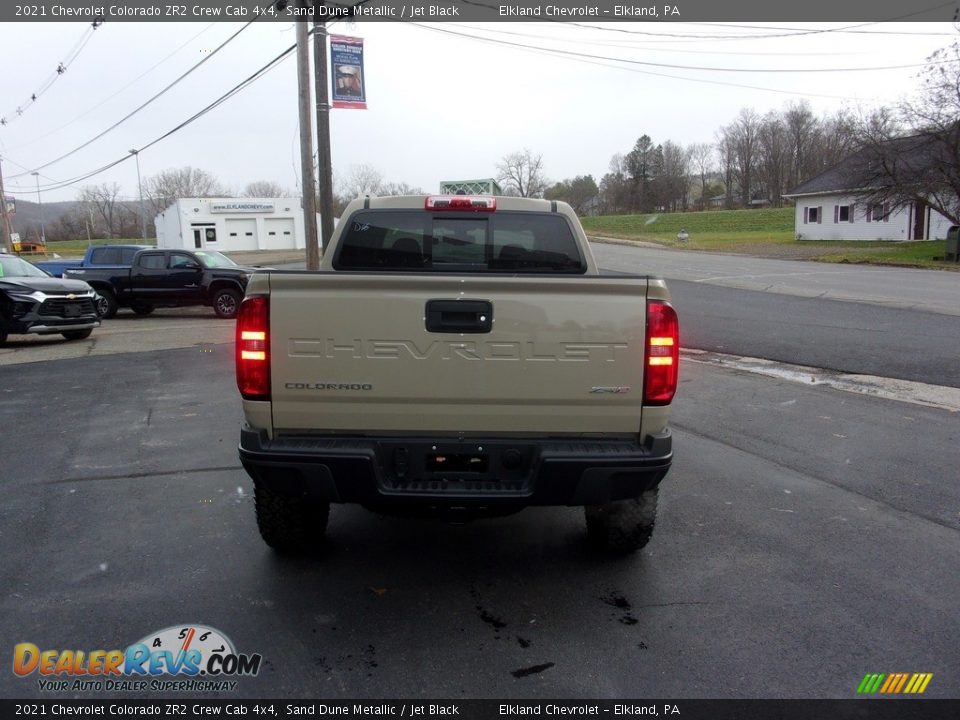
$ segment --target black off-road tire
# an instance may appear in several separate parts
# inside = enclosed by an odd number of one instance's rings
[[[95,299],[95,308],[100,318],[105,319],[113,318],[116,314],[118,309],[118,304],[115,296],[111,290],[96,290],[97,296]]]
[[[139,303],[131,305],[132,311],[138,315],[144,316],[150,314],[155,310],[154,306],[147,304],[142,304]]]
[[[213,301],[213,307],[217,317],[225,319],[232,319],[236,317],[243,297],[239,291],[229,288],[224,288],[216,291]]]
[[[658,488],[646,491],[638,498],[610,502],[605,504],[584,507],[589,542],[596,548],[612,554],[627,554],[643,548],[651,539],[654,528],[657,508]]]
[[[263,540],[276,551],[285,554],[301,554],[306,553],[317,547],[322,540],[328,523],[330,505],[301,496],[288,496],[276,493],[263,483],[255,481],[255,505],[258,528]]]
[[[60,333],[64,338],[68,340],[81,340],[89,337],[92,333],[92,329],[84,329],[86,330],[67,331]]]

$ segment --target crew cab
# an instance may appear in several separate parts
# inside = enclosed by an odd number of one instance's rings
[[[109,244],[105,245],[90,245],[81,260],[49,260],[32,263],[55,277],[64,277],[68,269],[95,267],[131,267],[135,253],[152,246],[144,245]]]
[[[105,318],[112,318],[120,307],[130,307],[136,314],[147,315],[157,307],[205,305],[212,306],[217,316],[223,318],[235,317],[249,278],[258,268],[241,266],[219,252],[203,251],[145,249],[135,252],[130,268],[118,267],[100,268],[96,267],[68,268],[65,273],[67,278],[81,279],[89,283],[97,292],[100,315]]]
[[[0,251],[0,344],[5,342],[10,334],[59,334],[69,340],[85,339],[100,323],[95,308],[95,293],[86,282],[56,278],[18,257]]]
[[[588,539],[606,551],[629,552],[644,546],[653,534],[659,485],[672,463],[672,437],[668,422],[678,378],[679,324],[664,281],[644,275],[601,275],[577,217],[565,202],[482,196],[416,196],[356,199],[346,209],[317,272],[275,271],[252,277],[239,312],[236,331],[236,375],[244,412],[239,448],[240,460],[253,481],[258,529],[267,544],[282,552],[306,551],[321,541],[332,503],[359,503],[380,512],[438,516],[454,520],[512,513],[531,505],[584,506]]]

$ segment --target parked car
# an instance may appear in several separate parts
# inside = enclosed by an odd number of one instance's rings
[[[5,342],[9,334],[60,334],[68,340],[76,340],[88,337],[94,328],[100,324],[95,305],[95,294],[90,285],[82,281],[56,278],[17,256],[0,252],[0,343]]]
[[[98,294],[98,310],[102,318],[112,318],[120,307],[128,307],[138,314],[145,315],[160,307],[205,305],[213,308],[219,318],[234,318],[246,289],[248,279],[261,268],[241,266],[221,253],[209,251],[164,250],[153,248],[139,251],[134,255],[131,267],[91,267],[67,268],[65,277],[83,280],[90,284]]]
[[[88,247],[82,260],[58,260],[33,262],[33,264],[56,277],[64,277],[67,269],[94,267],[130,267],[137,252],[152,247],[147,245],[110,244],[106,245],[96,245]]]

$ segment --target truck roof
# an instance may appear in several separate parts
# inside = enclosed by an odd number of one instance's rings
[[[371,209],[423,209],[426,199],[430,197],[459,197],[455,195],[437,194],[425,194],[421,195],[393,196],[369,196],[357,199],[351,202],[351,206],[358,202]],[[458,196],[462,197],[473,197],[494,198],[497,210],[523,211],[534,212],[546,212],[557,211],[563,206],[569,207],[568,203],[540,199],[505,196]]]

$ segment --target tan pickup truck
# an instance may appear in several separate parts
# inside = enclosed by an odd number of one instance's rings
[[[379,512],[438,516],[454,520],[508,514],[533,505],[584,506],[588,539],[611,552],[630,552],[646,545],[654,528],[658,486],[673,461],[669,414],[678,379],[679,327],[664,281],[646,276],[601,275],[577,217],[565,202],[484,196],[419,196],[357,199],[346,208],[318,272],[272,271],[252,276],[236,324],[236,369],[245,414],[239,449],[241,461],[254,482],[258,526],[265,541],[280,552],[304,552],[323,540],[331,503],[359,503]]]

